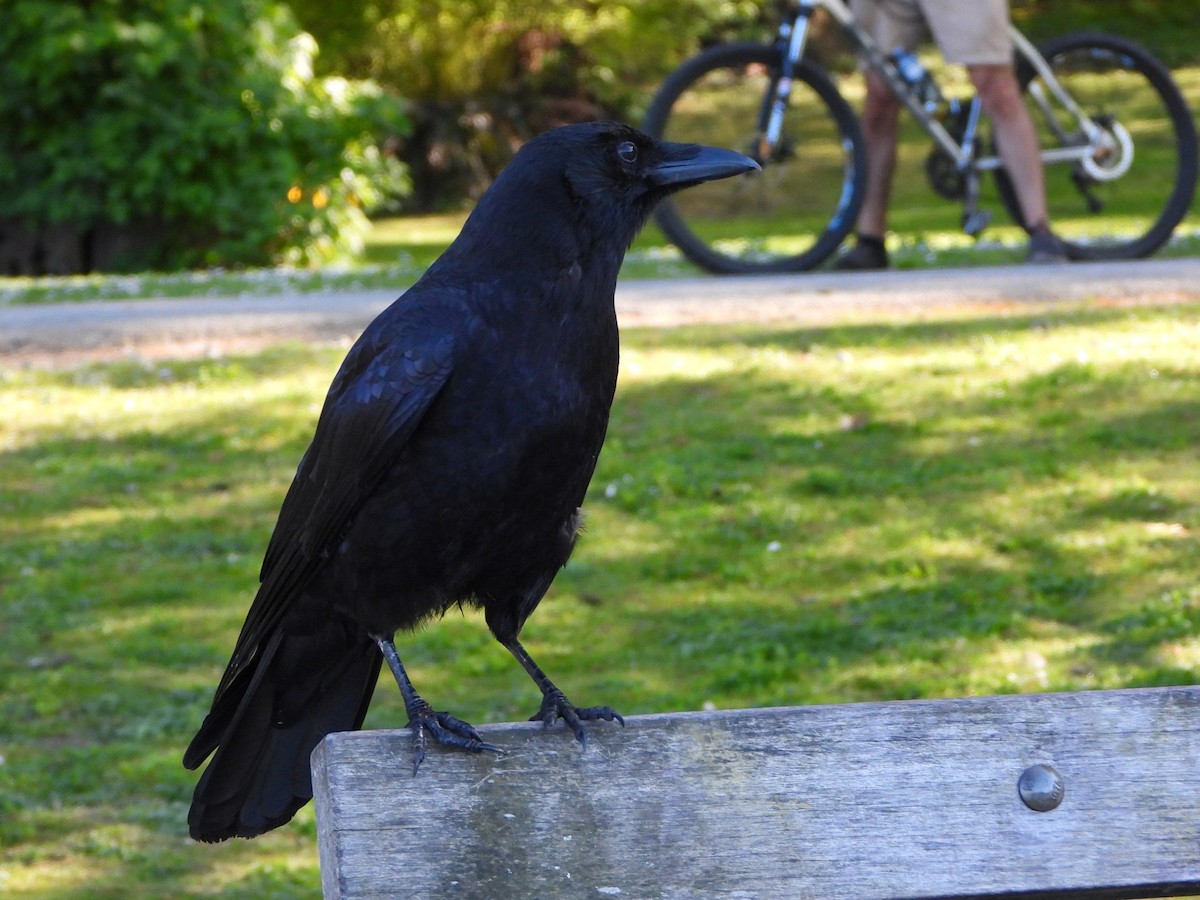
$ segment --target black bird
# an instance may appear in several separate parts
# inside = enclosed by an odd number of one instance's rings
[[[433,709],[416,693],[397,655],[392,636],[460,603],[482,607],[490,630],[532,677],[545,698],[534,720],[565,720],[580,742],[586,741],[582,720],[622,720],[610,707],[578,708],[549,680],[518,641],[518,633],[573,549],[580,523],[580,508],[604,439],[619,364],[614,288],[624,253],[657,201],[677,189],[758,168],[750,159],[731,151],[657,141],[621,124],[595,123],[554,129],[525,144],[483,197],[454,242],[417,283],[372,322],[346,356],[329,390],[312,439],[286,496],[264,557],[258,590],[208,714],[182,760],[192,770],[214,753],[196,788],[188,819],[191,836],[204,842],[255,836],[286,822],[312,797],[309,754],[326,734],[361,727],[384,658],[400,686],[414,736],[414,775],[429,740],[473,751],[494,750],[470,724]]]

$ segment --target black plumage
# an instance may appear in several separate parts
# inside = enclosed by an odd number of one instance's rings
[[[575,708],[538,668],[516,638],[571,551],[579,528],[579,510],[604,438],[619,365],[614,286],[625,251],[657,201],[678,188],[756,168],[748,158],[729,151],[658,142],[620,124],[596,123],[555,129],[527,143],[484,195],[454,242],[415,285],[371,323],[349,352],[330,387],[311,442],[284,501],[262,565],[259,588],[207,716],[185,754],[184,765],[194,768],[213,755],[197,786],[188,820],[192,837],[205,841],[254,836],[288,821],[311,796],[309,755],[324,734],[360,728],[384,658],[396,675],[415,735],[414,773],[429,739],[469,750],[493,750],[469,724],[432,710],[413,690],[392,644],[393,635],[462,602],[482,607],[491,632],[517,658],[544,694],[537,718],[549,724],[562,717],[583,742],[583,719],[620,719],[609,707]]]

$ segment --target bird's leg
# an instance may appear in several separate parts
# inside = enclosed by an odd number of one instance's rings
[[[487,751],[501,753],[501,748],[485,742],[473,726],[445,712],[437,712],[422,698],[417,694],[399,658],[391,635],[381,636],[371,634],[393,674],[401,692],[409,718],[409,726],[414,735],[413,748],[413,775],[415,776],[425,756],[429,734],[440,744],[474,752]]]
[[[530,717],[530,721],[542,721],[547,728],[562,717],[582,746],[587,746],[587,737],[582,722],[586,720],[600,720],[615,721],[624,726],[624,719],[609,706],[579,708],[570,703],[561,690],[554,685],[517,639],[513,639],[501,642],[518,661],[543,693],[543,701],[538,713]]]

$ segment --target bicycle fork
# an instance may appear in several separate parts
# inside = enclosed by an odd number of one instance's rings
[[[769,160],[775,147],[780,144],[784,116],[790,100],[795,66],[802,56],[805,48],[811,10],[802,4],[792,21],[784,21],[780,28],[779,37],[781,45],[786,41],[786,48],[782,55],[780,76],[768,109],[766,123],[759,133],[757,153],[760,165]]]

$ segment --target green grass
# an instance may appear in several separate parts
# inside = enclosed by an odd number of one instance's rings
[[[149,272],[132,275],[100,275],[28,277],[0,277],[0,305],[157,298],[254,296],[331,291],[370,291],[392,294],[414,282],[456,236],[466,217],[465,211],[439,214],[399,217],[377,220],[366,240],[363,258],[354,264],[310,270],[284,268],[239,270],[218,269],[178,273]],[[700,270],[688,263],[654,231],[648,228],[627,256],[622,273],[625,278],[645,278],[700,274]]]
[[[612,428],[587,503],[589,525],[579,549],[526,629],[526,644],[559,684],[581,703],[610,703],[626,714],[671,710],[1191,683],[1200,657],[1199,527],[1200,307],[1087,305],[1064,309],[1019,307],[922,319],[845,320],[822,328],[731,327],[628,331]],[[184,817],[195,778],[178,760],[203,714],[244,615],[272,522],[342,350],[293,346],[253,355],[200,361],[103,364],[62,372],[0,372],[0,893],[7,897],[317,897],[319,883],[312,812],[263,839],[211,847],[188,842]],[[415,681],[431,702],[481,724],[524,718],[535,710],[536,691],[474,614],[452,614],[399,644]],[[382,684],[367,726],[399,727],[405,719],[394,687]]]

